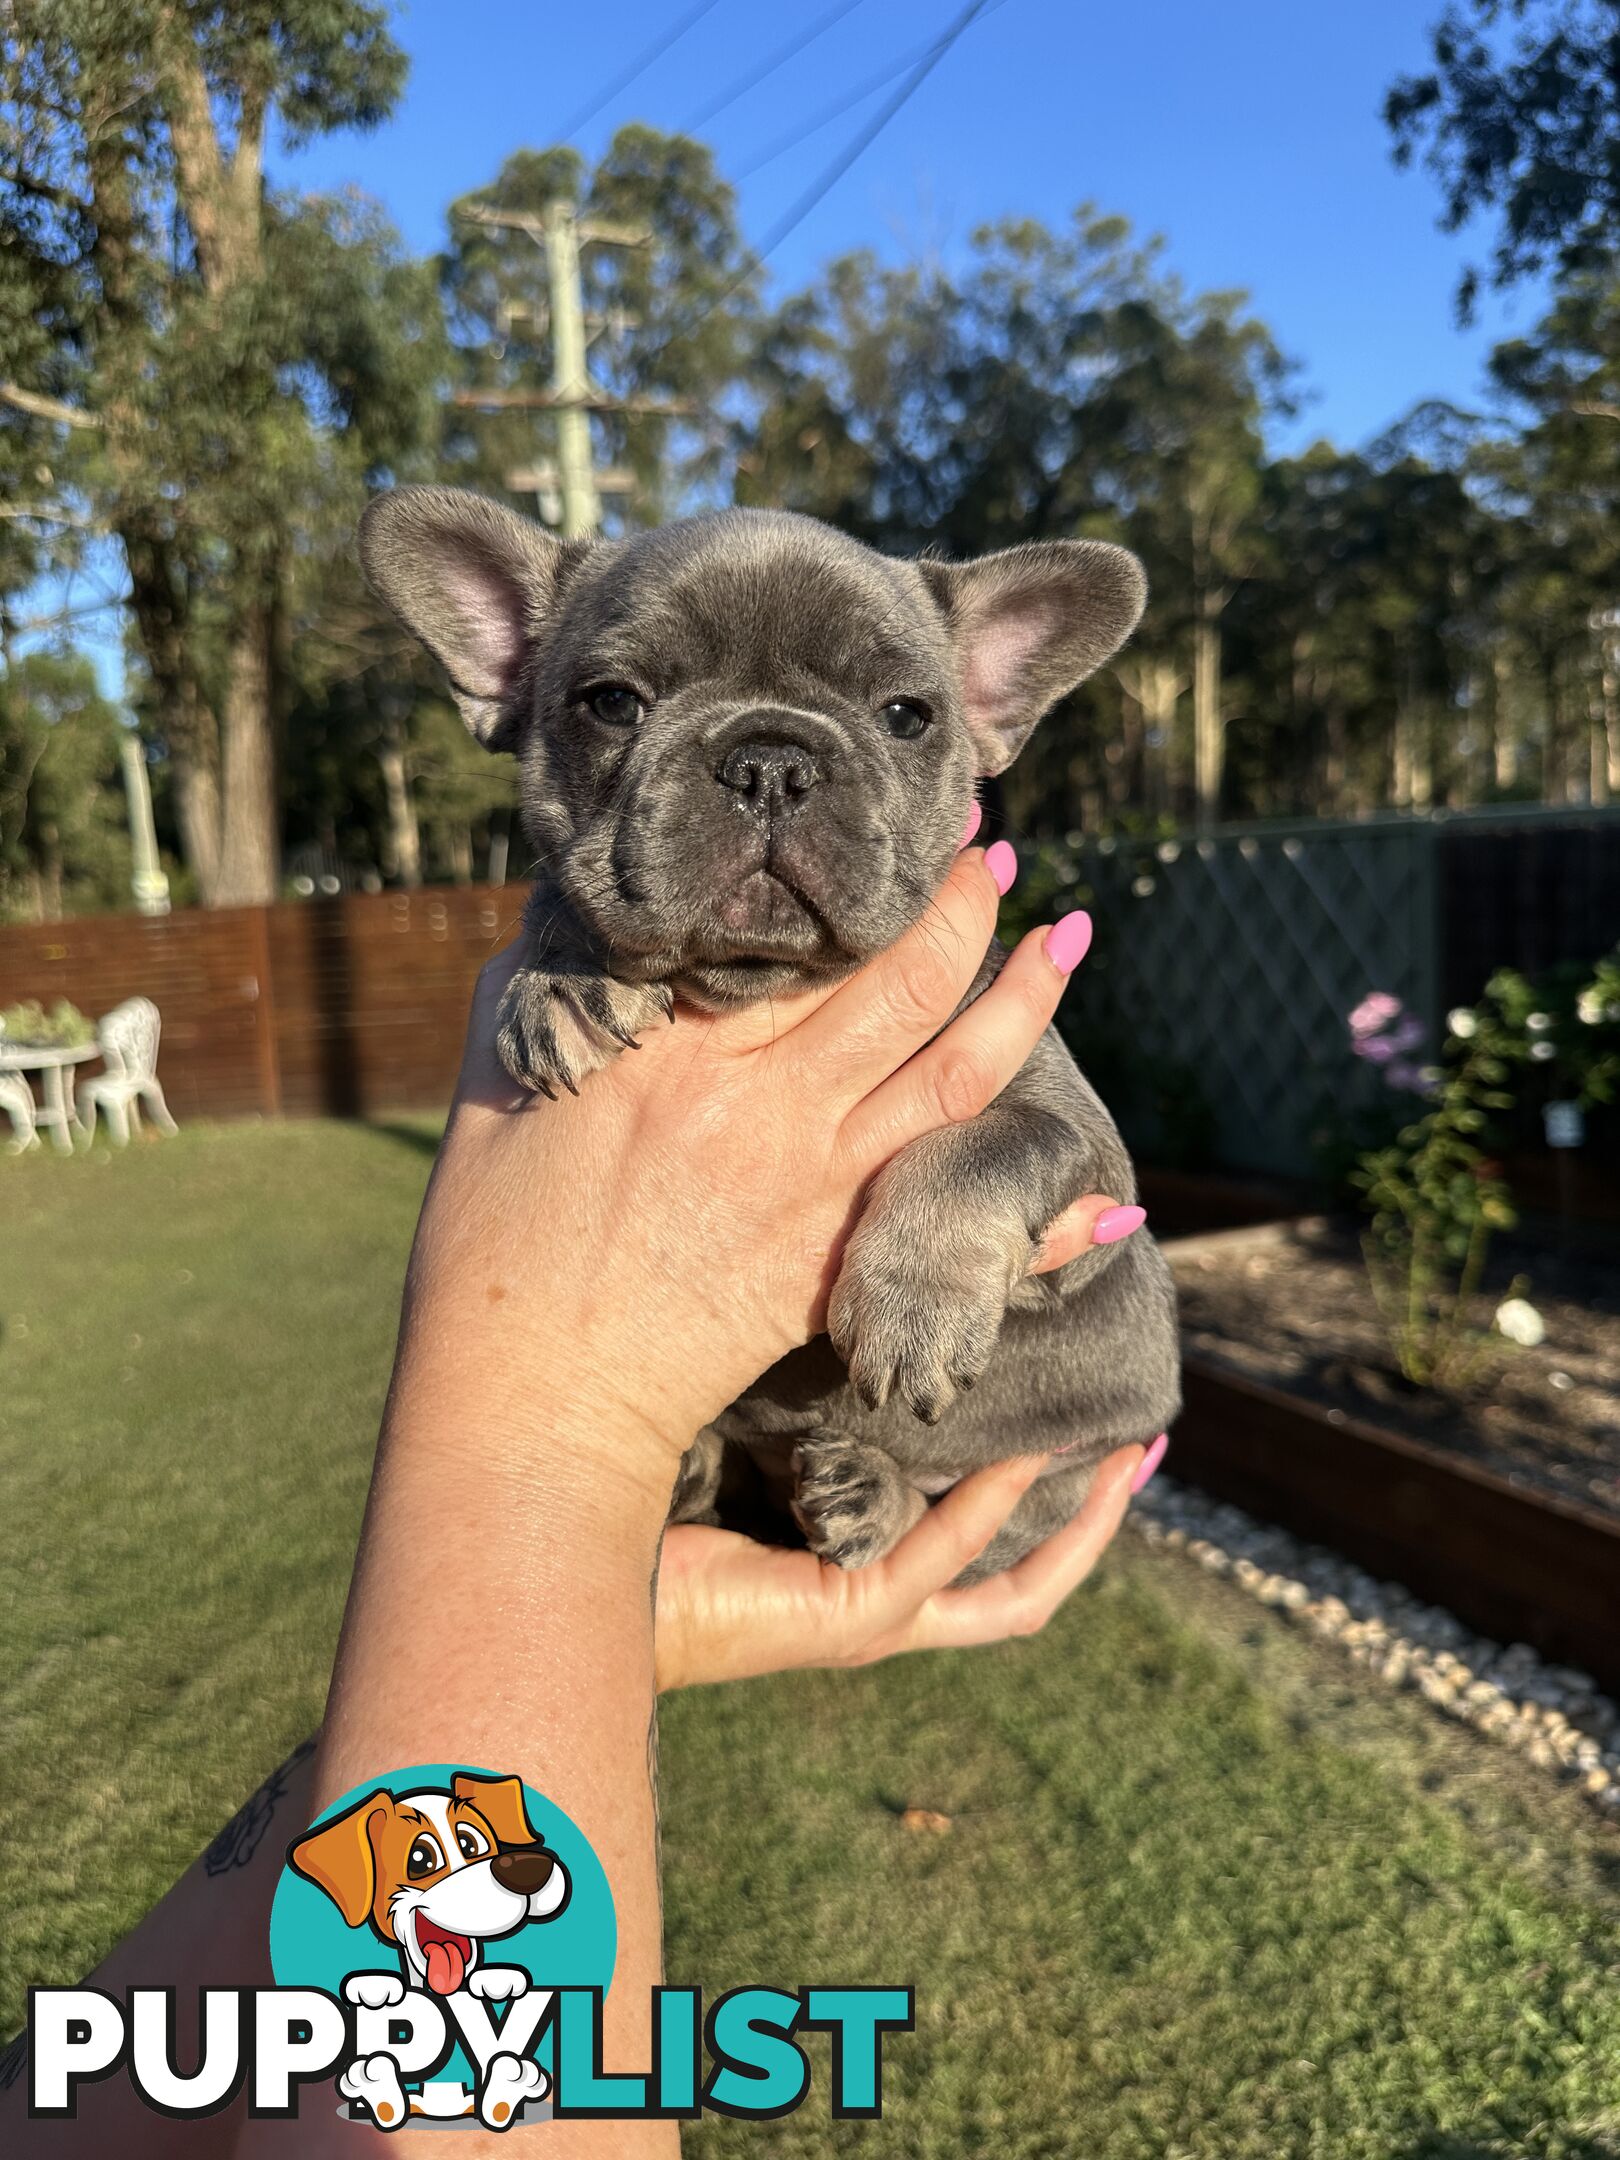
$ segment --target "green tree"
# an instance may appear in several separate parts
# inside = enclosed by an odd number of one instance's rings
[[[405,72],[382,7],[359,0],[237,0],[237,4],[18,0],[0,54],[0,217],[11,244],[0,257],[0,392],[19,426],[49,430],[62,515],[86,517],[117,539],[127,565],[145,719],[172,762],[179,831],[202,898],[223,904],[273,897],[277,880],[276,686],[299,561],[330,547],[358,505],[366,472],[405,460],[433,425],[437,300],[427,274],[402,260],[382,220],[357,202],[278,199],[264,185],[263,156],[272,120],[290,142],[383,119]]]
[[[1620,10],[1615,0],[1452,0],[1431,33],[1432,68],[1397,80],[1386,97],[1385,114],[1401,164],[1421,153],[1444,191],[1444,228],[1456,232],[1481,212],[1495,215],[1492,281],[1505,286],[1535,272],[1585,268],[1620,242]],[[1458,293],[1461,310],[1470,312],[1481,274],[1470,268]]]
[[[54,920],[71,911],[119,905],[128,895],[129,852],[124,830],[119,748],[121,731],[115,709],[99,694],[91,663],[76,655],[38,650],[11,662],[0,679],[0,920]]]

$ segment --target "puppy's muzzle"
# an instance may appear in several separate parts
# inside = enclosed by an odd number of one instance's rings
[[[772,725],[772,715],[752,715],[749,735],[726,751],[715,771],[717,782],[736,796],[742,806],[761,819],[775,820],[793,812],[822,778],[822,763],[810,746],[779,723]]]
[[[492,1876],[501,1887],[523,1897],[529,1897],[546,1885],[555,1864],[553,1855],[546,1850],[518,1850],[497,1852],[490,1864]]]

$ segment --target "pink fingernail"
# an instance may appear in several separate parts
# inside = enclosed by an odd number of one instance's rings
[[[1093,1244],[1105,1245],[1120,1241],[1140,1228],[1146,1220],[1146,1210],[1135,1204],[1108,1209],[1098,1219],[1093,1232]]]
[[[997,841],[986,851],[985,864],[1000,894],[1004,896],[1010,889],[1017,875],[1017,860],[1013,848],[1005,841]]]
[[[978,831],[982,821],[982,805],[975,799],[971,806],[959,844],[959,851],[967,847]]]
[[[1162,1462],[1168,1447],[1168,1433],[1160,1433],[1149,1446],[1131,1481],[1131,1494],[1139,1494],[1152,1478]]]
[[[1093,927],[1089,914],[1078,909],[1061,918],[1048,932],[1044,942],[1044,950],[1052,965],[1061,973],[1069,975],[1085,956],[1092,941]]]

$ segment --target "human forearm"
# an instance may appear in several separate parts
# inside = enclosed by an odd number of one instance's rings
[[[621,1419],[580,1409],[565,1380],[554,1390],[532,1345],[503,1343],[487,1320],[479,1353],[469,1357],[464,1333],[445,1329],[438,1299],[410,1300],[310,1792],[312,1813],[411,1764],[449,1762],[520,1775],[570,1817],[595,1850],[611,1889],[618,1927],[614,1983],[606,2001],[605,2069],[645,2070],[649,1992],[660,1977],[659,1895],[650,1747],[654,1698],[651,1584],[669,1491],[663,1463]],[[547,2134],[559,2155],[672,2153],[676,2136],[668,2125],[556,2123]],[[342,2122],[330,2133],[320,2107],[307,2100],[297,2126],[256,2125],[243,2151],[322,2153],[321,2138],[348,2156],[376,2134]]]

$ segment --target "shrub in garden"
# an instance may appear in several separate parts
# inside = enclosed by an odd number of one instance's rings
[[[1354,1054],[1383,1070],[1387,1084],[1429,1104],[1391,1143],[1365,1152],[1351,1178],[1371,1219],[1363,1243],[1371,1284],[1402,1374],[1417,1386],[1459,1389],[1474,1381],[1490,1354],[1491,1338],[1474,1317],[1492,1234],[1515,1223],[1511,1193],[1489,1146],[1490,1122],[1535,1099],[1591,1105],[1612,1100],[1620,1077],[1620,956],[1620,950],[1592,966],[1560,969],[1537,983],[1510,969],[1493,974],[1478,1004],[1453,1010],[1437,1065],[1417,1062],[1426,1030],[1392,995],[1373,992],[1348,1016]],[[1497,1336],[1525,1345],[1541,1340],[1541,1323],[1520,1279],[1495,1311]]]

